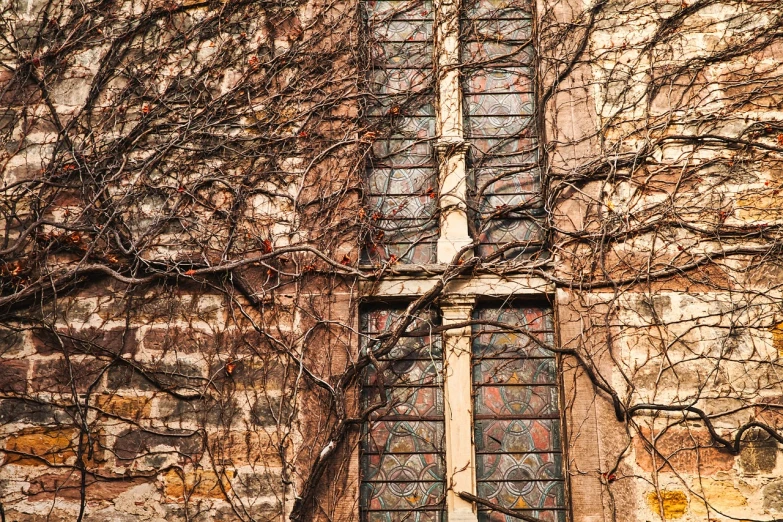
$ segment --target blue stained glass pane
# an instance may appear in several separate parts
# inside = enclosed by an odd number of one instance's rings
[[[508,331],[512,328],[523,328],[530,332],[541,332],[554,330],[553,320],[551,310],[543,308],[533,307],[522,307],[488,308],[478,308],[474,315],[477,320],[491,321],[499,324],[478,324],[474,326],[477,331]]]
[[[471,148],[469,155],[474,179],[471,184],[476,190],[477,201],[473,213],[480,243],[476,254],[487,255],[500,251],[507,243],[525,243],[502,253],[505,259],[534,255],[543,247],[546,236],[543,226],[544,213],[529,211],[542,206],[539,169],[518,170],[521,180],[515,184],[513,170],[506,175],[503,170],[513,166],[535,165],[537,146],[534,113],[533,65],[534,53],[530,41],[532,30],[531,3],[521,0],[467,0],[463,6],[461,29],[463,39],[462,60],[468,67],[463,82],[466,129]],[[506,179],[498,184],[499,173]],[[487,177],[495,179],[487,185]]]
[[[520,194],[541,197],[541,185],[538,165],[532,164],[514,168],[478,169],[473,170],[476,189],[484,197],[504,194],[509,195]]]
[[[367,453],[378,453],[383,454],[421,452],[440,453],[443,447],[444,429],[442,422],[432,421],[398,420],[379,420],[367,422],[367,435],[363,438],[362,449]]]
[[[408,509],[397,511],[365,512],[367,522],[445,522],[446,516],[439,505],[437,512],[431,508],[427,509],[423,508],[416,511],[412,511]]]
[[[425,42],[377,42],[370,45],[371,57],[375,65],[382,67],[406,68],[415,67],[426,67],[431,65],[432,48],[430,44]]]
[[[517,42],[482,41],[478,42],[466,42],[463,46],[461,56],[463,64],[471,64],[486,63],[491,66],[497,66],[503,64],[513,65],[528,64],[532,63],[534,54],[532,47],[524,45],[524,42]]]
[[[377,483],[373,482],[364,482],[362,486],[365,510],[409,510],[430,506],[436,506],[442,502],[444,491],[443,482],[425,482],[421,481],[405,482],[401,480],[390,482]],[[400,474],[392,475],[400,478],[410,476],[409,470],[402,469]]]
[[[500,138],[474,138],[468,140],[471,146],[470,155],[471,163],[476,166],[484,168],[495,167],[506,167],[530,164],[532,158],[537,157],[537,140],[523,134],[522,135]]]
[[[368,192],[362,262],[378,264],[388,262],[428,264],[435,261],[438,225],[434,196],[437,191],[437,175],[432,143],[435,138],[434,91],[432,87],[433,41],[433,5],[431,0],[374,0],[361,3],[370,53],[369,95],[366,100],[367,134],[375,136],[368,160]]]
[[[363,476],[366,482],[389,482],[393,481],[406,482],[426,481],[428,479],[437,482],[444,476],[443,463],[437,454],[431,453],[416,453],[410,454],[399,453],[395,454],[378,454],[368,455],[364,462]]]

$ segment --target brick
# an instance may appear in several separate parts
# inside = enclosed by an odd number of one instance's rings
[[[783,219],[783,209],[780,204],[780,198],[775,191],[764,191],[762,192],[750,192],[738,194],[737,205],[737,212],[739,219],[750,222],[773,222]]]
[[[151,414],[151,398],[142,396],[140,397],[125,397],[117,395],[100,395],[95,397],[95,406],[105,412],[117,416],[138,420],[144,418],[149,418]]]
[[[634,443],[637,463],[644,471],[651,472],[657,468],[660,472],[694,473],[699,472],[706,475],[711,475],[720,471],[727,471],[733,467],[735,459],[733,455],[712,445],[711,437],[706,429],[691,429],[676,427],[668,430],[656,440],[657,453],[653,462],[652,454],[647,445],[639,436],[634,437]],[[649,430],[642,428],[642,434],[647,441],[651,440]]]
[[[164,491],[167,496],[176,499],[183,499],[185,496],[194,497],[220,499],[224,498],[226,494],[231,491],[231,480],[234,476],[234,472],[229,470],[219,476],[215,472],[199,470],[195,472],[179,472],[175,470],[170,470],[163,476],[164,484]]]
[[[266,470],[254,473],[239,473],[233,482],[233,490],[235,494],[241,498],[255,499],[261,497],[270,497],[275,496],[279,498],[285,490],[279,470]]]
[[[76,457],[76,449],[78,441],[78,430],[69,428],[32,428],[23,430],[11,435],[6,439],[5,446],[6,451],[11,452],[6,454],[6,463],[29,466],[41,466],[45,461],[51,464],[63,464],[67,463]],[[14,452],[32,455],[31,456],[21,455]]]
[[[0,359],[0,392],[7,393],[24,394],[26,390],[26,384],[28,379],[27,374],[29,366],[29,362],[25,360],[7,359]]]
[[[287,397],[269,397],[262,393],[253,403],[250,410],[251,420],[255,425],[262,426],[276,426],[280,421],[284,422],[291,414],[293,406]]]
[[[783,428],[783,397],[767,397],[760,400],[758,405],[755,408],[755,415],[760,422],[763,422],[776,429]]]
[[[158,453],[174,452],[179,453],[180,459],[198,461],[201,457],[203,450],[201,436],[197,433],[181,431],[175,431],[167,435],[152,433],[138,429],[131,429],[123,432],[116,439],[113,447],[117,460],[128,461],[144,457],[154,451]]]

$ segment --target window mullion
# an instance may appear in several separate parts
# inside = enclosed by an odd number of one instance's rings
[[[476,495],[475,462],[473,443],[473,402],[471,390],[471,355],[470,326],[462,326],[447,330],[443,333],[444,353],[444,385],[446,460],[446,482],[447,492],[446,501],[449,522],[477,522],[477,517],[474,505],[458,496],[461,491]],[[471,320],[474,301],[473,297],[458,297],[441,301],[441,309],[443,325],[466,323]]]
[[[460,54],[459,23],[459,0],[437,0],[435,4],[435,58],[437,77],[436,129],[438,135],[436,147],[438,152],[440,197],[439,201],[440,221],[440,233],[437,258],[439,263],[451,263],[460,249],[471,243],[468,226],[467,200],[466,161],[461,85],[459,76]]]

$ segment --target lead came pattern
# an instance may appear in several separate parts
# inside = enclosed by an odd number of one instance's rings
[[[490,325],[474,325],[472,335],[477,494],[504,507],[551,522],[565,522],[565,502],[556,371],[556,364],[552,352],[539,345],[553,342],[552,319],[550,310],[539,308],[480,308],[474,314],[474,319],[510,325],[508,329]],[[516,519],[500,513],[479,508],[480,522],[512,522]],[[513,327],[523,329],[526,333],[512,332]]]
[[[361,399],[363,408],[382,403],[379,376],[383,377],[386,405],[375,411],[364,425],[361,447],[361,464],[362,480],[360,496],[362,520],[368,522],[440,522],[444,520],[444,429],[442,380],[443,376],[443,356],[440,336],[423,335],[418,337],[403,337],[389,354],[377,357],[382,371],[372,366],[364,373]],[[374,347],[372,340],[378,333],[387,332],[401,315],[401,309],[378,309],[365,312],[361,318],[362,350],[366,351]],[[434,314],[423,314],[409,327],[409,331],[425,329],[437,323]]]
[[[370,221],[370,229],[364,242],[363,262],[378,264],[385,262],[432,263],[436,258],[437,224],[437,173],[432,143],[435,138],[434,92],[432,82],[433,5],[431,1],[389,0],[361,1],[369,41],[371,69],[369,80],[370,95],[365,111],[370,130],[380,137],[372,144],[367,173],[366,213]]]
[[[530,40],[532,33],[532,7],[527,0],[467,0],[464,4],[461,17],[462,61],[466,64],[463,85],[466,133],[470,146],[468,158],[471,189],[475,195],[472,209],[481,244],[477,250],[480,255],[491,254],[507,243],[521,242],[524,246],[508,250],[503,257],[510,258],[540,250],[544,239],[540,172],[534,116],[533,68],[534,54]]]

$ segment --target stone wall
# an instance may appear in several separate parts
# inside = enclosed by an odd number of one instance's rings
[[[360,123],[361,64],[368,59],[353,2],[199,2],[49,3],[30,0],[0,4],[3,31],[9,42],[0,45],[0,122],[2,171],[0,282],[0,500],[6,520],[285,520],[295,507],[303,520],[358,520],[356,363],[359,359],[356,319],[365,278],[374,290],[408,284],[407,297],[437,290],[444,272],[470,266],[440,292],[503,280],[510,290],[482,297],[553,300],[561,357],[572,522],[678,520],[774,520],[783,516],[783,457],[768,428],[780,436],[783,420],[780,364],[783,348],[780,239],[783,142],[782,13],[776,1],[537,2],[538,95],[552,260],[462,260],[449,267],[358,267],[360,236],[374,218],[359,207],[363,162],[376,135]]]

